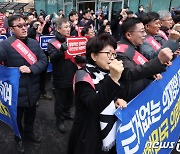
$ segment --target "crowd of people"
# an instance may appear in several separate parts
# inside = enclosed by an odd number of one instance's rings
[[[161,73],[165,71],[172,63],[173,59],[177,57],[180,53],[180,13],[173,14],[166,10],[157,12],[145,12],[142,5],[140,6],[138,12],[135,14],[127,8],[119,11],[110,22],[104,15],[102,9],[99,9],[98,14],[85,9],[81,14],[73,10],[69,14],[69,19],[65,18],[63,10],[59,10],[59,14],[54,13],[48,16],[42,9],[40,14],[32,12],[25,16],[21,14],[17,14],[9,16],[7,12],[4,22],[8,38],[0,43],[0,63],[8,67],[18,67],[21,74],[20,78],[18,99],[17,116],[17,123],[22,138],[15,136],[18,152],[24,153],[23,138],[25,137],[36,143],[41,143],[40,139],[34,130],[34,123],[37,104],[39,98],[53,99],[45,90],[46,73],[49,59],[52,64],[53,83],[55,100],[54,111],[56,118],[56,126],[60,133],[66,133],[66,129],[63,122],[68,119],[73,121],[72,129],[69,137],[68,150],[68,154],[116,154],[115,141],[115,136],[106,142],[106,137],[115,133],[116,118],[113,114],[114,110],[119,107],[122,109],[127,107],[128,102],[136,96],[142,91],[154,80],[160,80],[162,77]],[[65,59],[65,52],[68,48],[66,38],[71,36],[76,37],[86,37],[88,40],[86,46],[86,54],[82,56],[77,55],[70,59]],[[39,37],[43,35],[51,35],[56,36],[48,42],[47,50],[41,50],[39,43]],[[27,49],[34,59],[34,61],[21,54],[16,47],[16,43]],[[73,117],[70,111],[73,101],[75,101],[75,116]],[[107,123],[108,130],[102,131],[107,128],[101,127],[101,122]],[[111,115],[107,120],[105,115]]]

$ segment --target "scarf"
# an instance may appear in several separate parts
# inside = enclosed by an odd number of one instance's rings
[[[101,112],[99,117],[100,121],[100,125],[102,141],[102,150],[104,151],[108,151],[115,145],[116,131],[117,119],[114,114],[114,112],[116,109],[114,102],[114,100],[112,100],[108,106]],[[86,64],[86,68],[85,69],[90,75],[92,79],[93,83],[95,87],[96,92],[97,94],[100,88],[103,83],[103,81],[108,74],[109,76],[109,72],[105,71],[98,67],[90,64]]]

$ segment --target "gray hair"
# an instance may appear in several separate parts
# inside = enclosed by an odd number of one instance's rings
[[[171,13],[169,11],[165,10],[161,11],[158,12],[159,16],[159,19],[162,20],[167,17],[171,16]]]
[[[55,27],[57,28],[61,28],[62,27],[62,23],[66,23],[70,21],[69,20],[63,17],[61,18],[59,18],[55,20]]]

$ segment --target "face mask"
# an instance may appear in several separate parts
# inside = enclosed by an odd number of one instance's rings
[[[140,11],[142,12],[144,9],[143,8],[139,8]]]

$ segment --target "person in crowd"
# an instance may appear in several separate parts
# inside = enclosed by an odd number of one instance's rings
[[[87,25],[82,29],[81,34],[81,35],[87,37],[89,39],[95,36],[95,32],[93,26],[91,25]]]
[[[70,108],[73,102],[73,78],[77,68],[76,64],[71,61],[71,59],[65,59],[65,51],[67,50],[67,46],[66,37],[70,36],[70,25],[69,21],[65,18],[58,18],[56,21],[56,30],[55,39],[50,40],[48,44],[48,51],[50,55],[50,60],[52,64],[53,74],[53,83],[55,90],[54,89],[55,100],[55,104],[54,108],[56,119],[56,124],[57,128],[61,133],[65,133],[66,131],[64,124],[64,120],[68,119],[72,120],[74,118],[73,117],[70,112]]]
[[[45,24],[46,24],[44,16],[40,14],[37,18],[37,19],[42,25],[43,28]]]
[[[86,56],[88,62],[85,67],[77,71],[75,77],[75,102],[76,108],[75,117],[71,132],[69,137],[68,150],[67,154],[116,154],[115,143],[116,123],[116,119],[113,113],[117,107],[124,108],[127,106],[127,103],[123,100],[119,98],[120,92],[123,87],[119,81],[119,80],[124,69],[122,62],[115,59],[117,55],[115,51],[117,44],[115,39],[107,33],[96,36],[92,38],[87,42],[86,49]],[[107,124],[111,129],[103,133],[104,128],[99,125],[101,121]],[[108,122],[106,118],[107,114],[108,114],[111,122]],[[107,136],[111,136],[111,139],[107,140],[106,139]]]
[[[118,42],[117,53],[118,54],[117,59],[119,60],[123,60],[124,70],[122,74],[121,80],[124,85],[124,90],[122,94],[121,92],[121,98],[128,102],[134,98],[136,96],[150,84],[154,79],[154,74],[156,79],[161,79],[161,75],[160,77],[156,75],[157,74],[162,72],[166,70],[166,66],[165,64],[169,62],[169,64],[173,54],[171,50],[168,48],[161,49],[157,57],[149,61],[141,54],[140,53],[138,48],[143,42],[146,36],[146,34],[144,26],[142,22],[137,18],[134,18],[134,17],[129,19],[122,24],[122,38],[120,42]]]
[[[161,45],[166,41],[167,41],[169,36],[170,30],[172,28],[173,24],[173,20],[170,12],[165,10],[161,11],[159,11],[158,14],[159,14],[160,24],[161,26],[159,31],[158,34],[162,39],[161,42],[162,42]]]
[[[134,15],[133,11],[128,11],[126,12],[127,14],[127,18],[131,18],[135,16]]]
[[[111,25],[110,20],[109,22],[106,18],[103,22],[103,23],[98,31],[98,35],[102,34],[103,33],[107,33],[112,34],[111,29]]]
[[[27,17],[26,18],[26,23],[29,25],[33,20],[37,20],[36,19],[32,13],[28,13]]]
[[[126,12],[126,14],[129,10],[129,7],[128,6],[124,7],[124,8]]]
[[[36,19],[38,18],[38,15],[36,9],[34,9],[33,13]]]
[[[47,16],[45,11],[41,9],[40,12],[39,16],[40,15],[44,15],[43,16],[45,20],[46,15]]]
[[[23,17],[24,19],[25,17],[25,13],[23,9],[21,9],[23,8],[19,9],[19,15]],[[36,15],[35,18],[37,18]],[[34,13],[33,12],[33,14],[34,14]]]
[[[98,8],[100,9],[96,12],[96,17],[97,15],[96,20],[96,27],[95,27],[98,32],[100,28],[103,23],[104,16],[103,13],[102,8]]]
[[[63,14],[63,10],[61,8],[59,11],[59,17],[61,18],[66,16]]]
[[[9,28],[8,22],[8,18],[13,14],[8,11],[6,11],[4,15],[6,15],[4,17],[4,21],[3,26],[6,30],[6,35],[8,38],[11,34]]]
[[[36,114],[36,103],[40,96],[39,81],[40,73],[46,68],[47,64],[47,60],[45,55],[41,49],[38,42],[34,40],[27,37],[27,24],[22,17],[17,15],[14,15],[8,18],[8,24],[10,28],[14,35],[5,40],[0,43],[0,62],[3,61],[5,66],[10,67],[18,67],[20,72],[19,89],[18,93],[17,116],[17,123],[21,136],[31,140],[35,143],[40,143],[41,141],[40,139],[34,131],[34,122]],[[15,136],[15,140],[17,144],[17,149],[19,153],[24,153],[25,149],[22,143],[22,141],[19,137]],[[27,48],[27,52],[32,55],[33,59],[30,59],[21,53],[21,48]],[[17,44],[23,47],[18,49]],[[22,119],[25,122],[22,126]]]
[[[42,35],[42,29],[43,31],[42,27],[43,29],[41,22],[40,22],[37,20],[33,20],[30,24],[28,30],[28,37],[33,39],[37,39],[35,40],[39,41],[39,36]]]
[[[118,42],[119,40],[120,42],[121,36],[121,32],[122,34],[121,29],[121,24],[122,24],[125,19],[126,21],[127,16],[126,9],[121,9],[121,10],[117,12],[114,18],[111,22],[111,26],[112,34]]]
[[[91,16],[90,11],[86,10],[84,10],[82,14],[83,16],[83,18],[81,20],[79,24],[80,27],[84,27],[84,26],[93,24],[93,20],[91,20]]]
[[[180,14],[175,16],[174,15],[173,20],[174,24],[178,24],[179,23],[180,25]]]
[[[40,41],[40,37],[42,34],[43,28],[41,22],[40,22],[36,20],[35,20],[30,23],[30,27],[28,29],[28,37],[34,39],[35,39],[39,42]],[[41,71],[40,78],[40,98],[45,99],[51,100],[52,98],[52,96],[48,93],[47,92],[45,87],[46,83],[47,70],[47,66],[46,68],[42,73]],[[49,56],[47,51],[45,50],[42,51],[45,53],[45,54],[47,58],[48,61],[48,56]]]
[[[155,36],[159,33],[160,27],[159,14],[155,12],[147,12],[142,19],[142,21],[144,25],[146,33],[147,33],[144,43],[139,46],[140,48],[140,52],[149,60],[157,56],[160,50],[165,47],[169,47],[174,53],[179,47],[178,42],[175,42],[179,39],[180,35],[178,31],[172,30],[169,36],[169,38],[166,42],[161,45],[161,43],[156,40]]]
[[[80,22],[81,21],[83,17],[83,13],[82,9],[80,9],[78,15],[79,19],[78,17],[78,22]]]
[[[138,18],[142,18],[145,14],[145,10],[143,5],[140,5],[138,8],[138,12],[136,14]]]
[[[69,14],[69,18],[71,29],[70,35],[73,36],[78,36],[79,34],[77,33],[79,33],[78,18],[78,13],[75,11],[71,11]]]
[[[51,24],[51,20],[53,17],[53,15],[47,15],[44,19],[44,16],[43,15],[39,15],[37,20],[42,24],[42,30],[43,28],[42,33],[44,35],[49,35],[51,31],[51,27],[50,29]]]
[[[4,14],[4,20],[3,27],[7,29],[9,28],[8,21],[9,15],[10,15],[9,11],[6,11]]]

